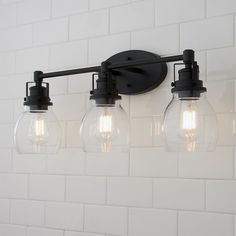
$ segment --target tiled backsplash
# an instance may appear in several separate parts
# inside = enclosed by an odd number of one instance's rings
[[[236,111],[235,92],[236,65],[235,26],[236,0],[0,0],[0,193],[0,236],[236,236],[236,159],[234,155],[235,138],[232,132],[232,119]],[[14,124],[21,111],[25,89],[25,81],[32,80],[32,71],[37,70],[49,71],[97,64],[120,51],[132,49],[143,49],[163,55],[179,54],[185,48],[194,48],[201,71],[201,76],[208,88],[208,97],[218,115],[220,134],[217,150],[212,153],[169,153],[164,150],[160,130],[161,116],[171,97],[170,84],[173,78],[172,62],[169,66],[169,72],[165,82],[158,88],[146,94],[137,96],[123,96],[122,104],[130,117],[131,125],[131,146],[129,154],[86,154],[80,149],[79,130],[80,120],[89,105],[88,97],[91,84],[90,75],[79,75],[62,78],[50,79],[51,91],[55,112],[59,119],[63,130],[63,147],[59,154],[47,156],[19,155],[13,149],[13,132]]]

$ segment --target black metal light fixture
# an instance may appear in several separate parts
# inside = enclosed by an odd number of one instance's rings
[[[202,94],[206,91],[201,80],[199,80],[199,71],[198,66],[194,58],[194,50],[185,50],[182,55],[163,57],[157,55],[149,52],[137,50],[131,50],[116,54],[98,66],[69,70],[46,73],[38,71],[34,72],[34,85],[28,88],[30,81],[26,85],[26,95],[24,104],[27,109],[19,119],[15,128],[15,141],[17,149],[20,153],[52,153],[58,151],[60,144],[60,136],[61,134],[58,122],[50,109],[52,105],[49,96],[49,84],[43,82],[43,79],[54,77],[93,72],[92,87],[90,99],[94,100],[94,104],[84,116],[80,130],[83,149],[87,152],[93,152],[128,151],[129,147],[129,125],[128,118],[118,101],[122,98],[119,94],[135,95],[147,92],[159,86],[165,78],[167,73],[167,62],[182,61],[185,68],[179,70],[179,80],[172,83],[173,99],[166,109],[163,121],[163,129],[165,136],[167,147],[172,150],[176,151],[183,150],[191,151],[202,150],[207,150],[215,145],[217,127],[215,114],[207,101],[203,99]]]
[[[184,68],[178,71],[179,75],[179,80],[172,82],[172,90],[173,96],[171,101],[167,107],[164,114],[163,125],[164,138],[165,140],[167,150],[174,151],[187,151],[191,152],[198,151],[213,151],[216,145],[218,136],[217,121],[216,115],[212,107],[205,96],[207,89],[203,87],[203,83],[199,78],[199,68],[196,61],[194,59],[194,51],[190,50],[185,50],[183,56],[183,63],[179,63],[174,65],[184,65]]]

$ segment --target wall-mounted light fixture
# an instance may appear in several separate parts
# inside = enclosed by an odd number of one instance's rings
[[[163,131],[167,148],[173,151],[209,151],[213,149],[216,144],[217,134],[217,127],[216,116],[211,106],[203,95],[207,91],[199,77],[199,69],[197,63],[194,58],[194,50],[185,50],[182,55],[163,57],[157,55],[149,52],[137,50],[131,50],[116,54],[98,66],[69,70],[46,73],[39,71],[34,72],[34,82],[30,82],[26,83],[26,95],[24,102],[26,109],[17,122],[14,135],[16,147],[19,153],[53,153],[57,152],[60,146],[61,134],[60,127],[56,118],[51,109],[52,103],[49,96],[49,84],[43,82],[43,79],[54,77],[93,72],[92,87],[90,99],[94,100],[94,104],[84,117],[80,129],[82,144],[84,151],[89,152],[93,152],[128,151],[129,145],[129,125],[128,118],[122,107],[118,102],[122,97],[118,94],[134,95],[147,92],[159,86],[165,78],[167,73],[167,62],[183,61],[184,68],[179,71],[179,80],[174,80],[172,87],[173,98],[166,109],[163,120]],[[98,76],[95,87],[95,80],[96,76]],[[33,83],[31,87],[28,86]]]

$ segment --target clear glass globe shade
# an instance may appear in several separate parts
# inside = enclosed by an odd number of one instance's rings
[[[82,121],[80,132],[82,143],[83,150],[86,152],[127,152],[129,149],[129,123],[128,118],[125,112],[119,103],[115,104],[103,104],[105,105],[97,104],[92,104],[91,108],[85,115]]]
[[[200,97],[196,98],[188,97],[183,99],[178,97],[178,94],[173,94],[173,98],[167,107],[164,114],[163,123],[163,130],[165,142],[168,151],[185,151],[189,152],[202,151],[213,151],[216,145],[217,141],[218,134],[217,121],[216,115],[212,107],[207,100],[205,94],[202,93]]]
[[[14,136],[15,145],[18,153],[25,154],[38,154],[57,153],[60,147],[61,143],[61,128],[59,123],[50,106],[47,110],[36,110],[30,111],[28,107],[25,107],[25,110],[18,120],[15,127]]]

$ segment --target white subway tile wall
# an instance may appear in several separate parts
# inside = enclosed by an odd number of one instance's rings
[[[236,0],[0,0],[0,179],[0,236],[188,236],[236,236],[236,125]],[[84,153],[81,148],[81,141],[79,137],[79,126],[84,113],[89,106],[88,98],[91,87],[91,74],[71,76],[49,79],[54,108],[63,129],[63,147],[57,155],[18,155],[13,146],[13,131],[14,123],[21,111],[25,89],[25,82],[32,80],[32,71],[37,70],[48,71],[95,65],[120,51],[132,49],[146,50],[163,55],[179,54],[186,48],[196,49],[196,57],[200,65],[200,74],[208,89],[209,100],[217,113],[220,132],[216,150],[211,153],[173,153],[165,151],[161,134],[161,121],[164,110],[171,98],[170,83],[173,79],[173,63],[168,64],[169,72],[165,81],[159,88],[139,96],[124,96],[122,103],[129,116],[131,123],[131,148],[128,154],[116,153],[108,154]]]

